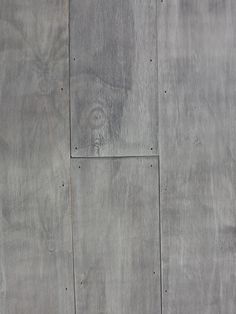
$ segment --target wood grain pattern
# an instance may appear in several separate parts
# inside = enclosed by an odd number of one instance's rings
[[[159,45],[159,73],[161,153],[161,198],[163,253],[163,314],[234,314],[236,306],[236,287],[235,283],[236,247],[235,237],[236,231],[236,147],[235,143],[236,133],[235,123],[236,119],[236,96],[235,92],[236,76],[235,32],[236,28],[236,2],[229,0],[212,0],[200,1],[175,0],[163,2],[160,6]]]
[[[153,155],[157,154],[158,122],[157,87],[157,71],[156,0],[141,1],[123,0],[86,0],[72,0],[70,13],[71,45],[70,53],[71,77],[71,128],[72,140],[71,153],[73,157],[84,156],[128,156]]]
[[[124,314],[160,314],[159,237],[158,182],[158,164],[156,158],[123,158],[121,159],[85,159],[72,161],[72,201],[74,213],[73,222],[73,230],[75,262],[76,300],[78,313],[95,314],[103,313]]]
[[[69,202],[69,124],[68,81],[68,2],[63,0],[38,1],[28,0],[2,0],[0,7],[0,163],[0,314],[74,314],[71,236],[71,222]]]

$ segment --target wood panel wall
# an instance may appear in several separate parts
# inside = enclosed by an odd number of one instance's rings
[[[0,5],[0,314],[221,314],[234,314],[236,310],[236,247],[235,243],[236,159],[236,112],[235,99],[236,72],[235,63],[236,3],[232,0],[50,0],[1,0]]]

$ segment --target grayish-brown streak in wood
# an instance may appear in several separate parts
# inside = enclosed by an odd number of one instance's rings
[[[91,0],[71,0],[71,23],[70,28],[71,32],[70,51],[71,77],[71,130],[72,142],[71,153],[72,157],[85,156],[106,156],[153,155],[157,154],[158,146],[157,142],[158,126],[157,81],[157,53],[156,46],[157,42],[156,29],[156,0],[143,1],[119,0],[99,0],[95,2]]]
[[[158,158],[134,158],[120,159],[115,159],[72,160],[72,185],[73,227],[75,254],[76,300],[78,313],[94,314],[99,313],[130,314],[157,314],[161,313],[160,300],[159,233],[158,182]]]
[[[69,158],[68,57],[68,2],[61,0],[42,1],[24,0],[2,0],[0,6],[0,168],[0,314],[74,314],[71,236],[71,222],[69,194]]]
[[[234,314],[236,307],[236,287],[235,283],[236,247],[235,237],[236,215],[235,209],[236,197],[236,147],[235,142],[236,100],[235,89],[236,83],[235,58],[236,2],[229,0],[208,0],[204,1],[172,0],[161,5],[159,24],[159,74],[160,120],[161,182],[162,241],[163,271],[163,314],[198,314],[202,313],[213,314]]]

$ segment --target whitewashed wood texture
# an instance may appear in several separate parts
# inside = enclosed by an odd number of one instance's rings
[[[161,187],[163,290],[163,314],[234,314],[236,307],[236,293],[235,276],[236,254],[235,230],[236,212],[235,208],[236,198],[236,123],[236,96],[235,92],[236,80],[236,47],[235,43],[236,19],[236,2],[229,0],[207,1],[191,0],[178,0],[164,1],[160,5],[158,30],[159,34],[158,52],[159,56],[160,131]]]
[[[156,0],[137,1],[129,0],[85,0],[72,0],[70,12],[70,58],[71,114],[71,153],[73,157],[116,156],[136,156],[156,155],[158,151],[158,128],[157,73],[157,51]]]
[[[73,232],[75,259],[75,285],[77,313],[96,314],[102,313],[125,314],[161,314],[160,291],[159,219],[158,186],[158,159],[152,158],[88,159],[72,160],[72,189],[73,219]]]
[[[69,143],[68,52],[68,1],[58,0],[20,0],[2,0],[0,6],[0,169],[0,314],[74,314],[74,305],[71,235],[71,224],[69,188],[69,168],[70,164]]]

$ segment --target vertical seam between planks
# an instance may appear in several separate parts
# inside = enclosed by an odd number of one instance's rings
[[[76,291],[75,276],[75,266],[74,255],[75,257],[74,250],[74,244],[73,229],[73,221],[72,223],[72,247],[73,263],[73,267],[72,265],[73,271],[73,283],[74,299],[74,304],[75,314],[77,314],[77,310],[76,297]]]
[[[161,314],[163,313],[163,284],[162,279],[163,281],[162,268],[162,226],[161,205],[161,145],[160,124],[160,120],[161,122],[160,116],[161,108],[160,108],[159,87],[159,37],[158,20],[159,14],[158,9],[160,5],[158,0],[156,0],[156,45],[157,67],[157,101],[158,111],[157,109],[158,115],[158,136],[157,134],[158,140],[158,194],[159,216],[159,260],[160,282],[160,310]],[[163,0],[161,0],[162,4]]]
[[[74,247],[73,224],[73,218],[72,197],[72,191],[71,170],[71,158],[69,162],[70,164],[69,183],[70,181],[70,198],[71,218],[71,231],[72,251],[72,266],[73,286],[73,290],[74,310],[75,314],[77,314],[76,294],[75,279],[75,263],[74,258],[75,260]],[[68,0],[68,76],[69,74],[68,81],[68,87],[69,112],[69,156],[71,157],[71,107],[71,95],[70,80],[71,76],[70,59],[70,49],[71,51],[70,38],[71,33],[70,30],[70,0]]]
[[[74,308],[75,314],[77,314],[76,294],[76,290],[75,275],[75,260],[74,247],[74,243],[73,226],[73,214],[72,197],[72,188],[71,171],[71,159],[70,162],[70,197],[71,215],[71,228],[72,234],[71,238],[72,242],[72,263],[73,281],[73,290]]]
[[[162,227],[161,220],[161,186],[160,169],[160,156],[159,154],[158,161],[158,189],[159,207],[159,251],[160,275],[160,300],[161,314],[162,314],[163,307],[163,303],[162,285],[162,230],[161,225]]]
[[[159,98],[159,63],[158,44],[158,1],[160,0],[156,0],[156,16],[155,20],[156,40],[156,77],[156,84],[157,86],[155,95],[156,99],[157,113],[157,143],[158,157],[160,154],[160,138],[159,134],[160,124],[160,117]]]
[[[71,36],[70,27],[70,1],[72,0],[68,0],[68,70],[69,74],[68,85],[69,91],[68,89],[69,101],[69,148],[70,152],[69,153],[71,158],[72,154],[72,150],[71,139],[72,135],[71,126],[71,86],[70,82],[71,78],[71,69],[70,64],[71,64],[70,60],[71,52],[71,43],[70,34]]]

